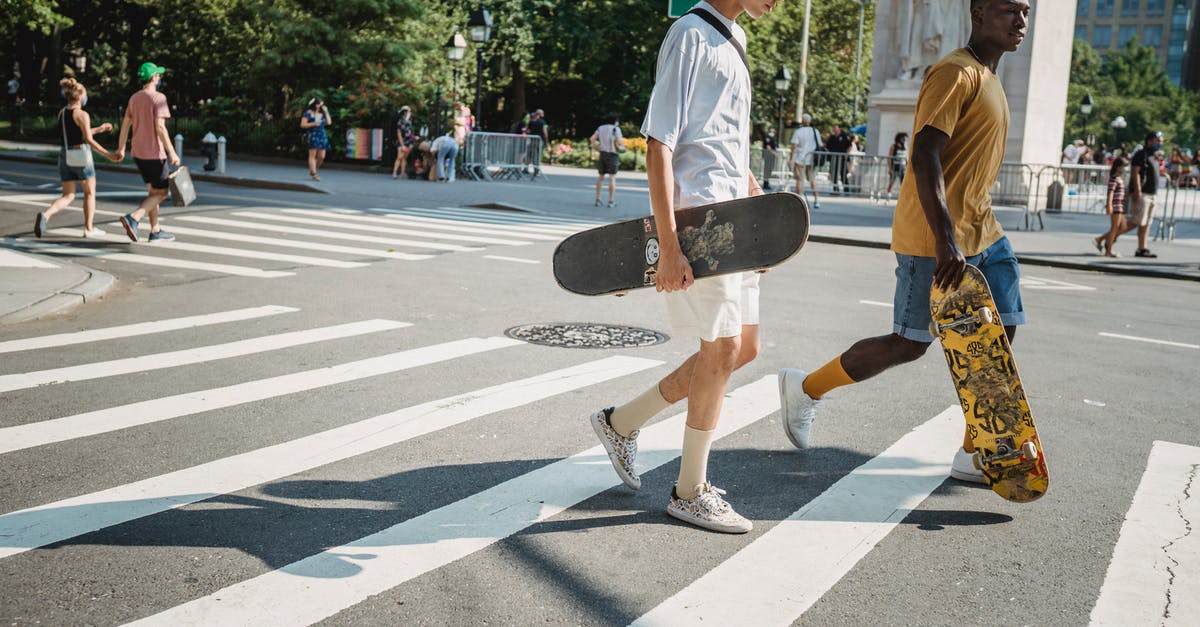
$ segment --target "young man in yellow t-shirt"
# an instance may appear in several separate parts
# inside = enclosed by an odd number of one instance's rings
[[[1015,255],[991,209],[990,189],[997,178],[1005,150],[1010,111],[996,69],[1003,53],[1015,51],[1026,34],[1030,0],[971,0],[972,31],[968,45],[948,55],[929,70],[919,94],[908,168],[894,216],[892,247],[897,259],[893,334],[861,340],[811,375],[797,369],[782,369],[779,380],[784,429],[791,442],[800,449],[808,447],[813,419],[824,395],[834,388],[868,379],[891,367],[919,359],[931,345],[929,297],[933,282],[944,288],[960,283],[966,264],[977,265],[987,278],[1010,340],[1025,319],[1019,291],[1019,269]],[[982,483],[982,474],[971,465],[972,442],[967,438],[955,457],[950,476]]]

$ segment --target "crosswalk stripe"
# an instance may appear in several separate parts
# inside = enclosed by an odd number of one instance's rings
[[[399,235],[451,241],[467,244],[483,244],[521,246],[529,245],[529,241],[438,232],[431,230],[416,230],[400,228],[393,228],[362,224],[341,220],[326,220],[278,214],[247,211],[235,211],[230,215],[254,219],[333,228],[351,231],[365,231],[374,233]]]
[[[31,350],[80,344],[98,341],[158,333],[188,328],[240,321],[299,311],[297,308],[283,306],[269,305],[221,312],[103,328],[0,342],[0,353]]]
[[[239,583],[132,624],[155,625],[268,624],[312,624],[429,571],[461,559],[619,484],[603,448],[598,445],[446,506],[415,517],[384,530]],[[726,398],[716,437],[723,437],[776,411],[779,405],[774,375],[738,389]],[[686,413],[677,415],[640,431],[638,467],[644,473],[677,458]],[[581,415],[579,429],[590,430]]]
[[[1154,441],[1146,468],[1124,521],[1096,604],[1090,616],[1091,626],[1162,625],[1193,625],[1200,613],[1200,534],[1195,533],[1194,526],[1200,518],[1200,500],[1195,496],[1200,484],[1200,448],[1163,441]]]
[[[440,211],[457,216],[473,216],[495,218],[517,222],[527,222],[541,224],[557,224],[571,226],[584,227],[595,226],[589,221],[563,217],[504,210],[473,209],[462,207],[440,207],[442,208],[426,211]]]
[[[519,263],[526,264],[540,264],[541,261],[530,259],[493,255],[485,255],[484,258],[489,259]]]
[[[73,537],[313,469],[390,446],[483,416],[523,405],[661,365],[663,362],[641,358],[615,356],[402,409],[308,436],[120,486],[0,516],[0,559]]]
[[[401,209],[399,215],[413,215],[432,218],[447,219],[468,223],[507,225],[522,225],[529,228],[547,232],[576,232],[594,225],[588,225],[568,223],[552,223],[538,220],[516,219],[483,215],[460,215],[451,210],[447,210],[412,208]]]
[[[408,327],[412,323],[373,319],[306,330],[264,336],[226,343],[95,363],[0,376],[0,392],[29,388],[44,385],[80,381],[145,371],[182,366],[304,345],[327,340],[338,339]]]
[[[371,208],[367,210],[374,214],[380,214],[400,220],[427,221],[433,223],[448,223],[474,225],[486,225],[479,228],[492,229],[523,233],[533,232],[562,237],[582,230],[583,226],[550,226],[543,223],[517,223],[509,222],[499,218],[493,219],[479,219],[455,217],[454,214],[441,211],[413,208],[398,210],[379,208]]]
[[[444,251],[465,252],[481,250],[481,247],[468,247],[454,244],[394,238],[388,238],[337,232],[330,230],[312,229],[288,226],[201,216],[182,216],[174,219],[190,222],[257,230],[262,230],[332,239],[406,246]]]
[[[352,262],[309,256],[285,254],[238,248],[214,246],[174,240],[163,245],[168,250],[173,250],[277,261],[317,266],[347,269],[364,267],[370,264],[359,262]],[[102,241],[117,242],[129,242],[126,237],[113,234],[108,234],[89,238]],[[47,232],[56,235],[71,235],[78,234],[78,230],[66,229],[52,229]],[[157,252],[164,249],[156,249]]]
[[[59,266],[34,257],[19,254],[14,251],[4,249],[0,249],[0,268],[30,268],[51,269],[58,268]]]
[[[294,272],[265,270],[243,266],[194,261],[143,254],[137,254],[83,246],[74,246],[18,240],[9,238],[2,238],[0,245],[42,253],[79,257],[89,257],[145,265],[207,271],[216,273],[253,278],[274,278],[294,276]]]
[[[520,345],[519,341],[506,338],[470,338],[317,369],[262,379],[218,388],[180,394],[54,419],[0,429],[0,454],[167,420],[175,418],[391,373],[496,349]]]
[[[959,406],[952,406],[909,433],[878,456],[855,469],[817,497],[712,570],[632,623],[641,627],[684,624],[747,625],[790,625],[862,559],[935,489],[943,483],[949,473],[953,454],[962,438],[963,417]]]
[[[340,220],[370,224],[376,224],[409,226],[453,232],[492,235],[497,233],[498,229],[493,228],[465,226],[447,221],[430,220],[420,220],[402,217],[394,214],[390,216],[374,216],[365,211],[341,209],[322,210],[302,209],[282,209],[281,213],[312,216],[335,217]],[[519,232],[522,238],[541,241],[557,241],[559,237],[530,231]],[[517,230],[505,230],[516,234]]]
[[[385,258],[403,260],[420,260],[431,259],[435,255],[425,254],[416,254],[383,250],[336,245],[292,239],[277,238],[216,231],[179,226],[173,224],[170,228],[171,232],[181,235],[187,235],[204,238],[243,242],[290,248],[298,248],[307,250],[338,253],[377,258]]]

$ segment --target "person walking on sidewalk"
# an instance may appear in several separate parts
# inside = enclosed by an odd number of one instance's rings
[[[59,171],[63,194],[45,210],[36,215],[34,233],[39,239],[43,236],[50,218],[66,208],[75,198],[77,186],[81,187],[84,195],[83,203],[84,219],[83,237],[95,237],[104,235],[103,231],[94,227],[94,218],[96,206],[96,172],[91,153],[87,152],[87,164],[80,166],[69,166],[66,157],[68,150],[89,147],[111,161],[118,161],[116,154],[107,150],[94,138],[94,134],[110,131],[113,127],[111,123],[105,123],[93,129],[90,125],[90,116],[84,109],[87,102],[87,89],[74,78],[65,78],[59,82],[68,104],[59,114],[59,124],[62,130],[62,143],[59,155]]]
[[[608,208],[616,207],[615,198],[615,181],[619,167],[619,151],[624,150],[624,141],[619,126],[619,116],[614,113],[610,113],[606,124],[599,126],[588,141],[599,150],[598,176],[595,186],[595,207],[601,207],[601,193],[602,185],[605,175],[609,176],[608,197]]]
[[[756,19],[774,8],[772,0],[707,0],[672,24],[660,47],[655,82],[641,131],[648,141],[647,163],[651,206],[661,245],[655,289],[665,293],[668,316],[677,336],[698,338],[700,347],[681,366],[627,404],[595,412],[589,419],[622,482],[634,489],[641,487],[635,464],[638,430],[660,411],[684,398],[689,398],[679,474],[668,503],[667,514],[689,523],[718,532],[743,533],[752,530],[752,523],[735,511],[707,478],[708,457],[731,372],[754,359],[759,351],[758,274],[744,273],[696,280],[678,243],[674,210],[763,193],[749,166],[751,81],[745,58],[745,32],[735,21],[743,12]]]
[[[1131,175],[1128,190],[1128,220],[1136,226],[1138,243],[1134,256],[1144,258],[1158,257],[1148,249],[1147,242],[1149,230],[1156,207],[1157,191],[1159,186],[1160,158],[1156,155],[1162,146],[1163,136],[1162,132],[1149,132],[1145,138],[1143,147],[1136,151],[1131,158]]]
[[[309,100],[307,109],[301,114],[300,127],[307,131],[306,140],[308,147],[308,165],[310,178],[315,181],[320,181],[318,171],[325,159],[326,153],[331,147],[326,128],[332,124],[332,119],[328,109],[321,98],[315,97]]]
[[[117,161],[124,159],[126,146],[131,134],[131,154],[147,188],[148,193],[135,211],[120,218],[123,227],[131,241],[139,242],[138,227],[141,217],[148,215],[151,229],[148,241],[165,241],[174,239],[174,235],[161,230],[159,223],[159,205],[168,197],[170,166],[178,166],[181,162],[170,140],[165,121],[171,116],[167,99],[158,89],[166,69],[151,62],[146,62],[139,67],[138,75],[144,86],[129,99],[120,133],[117,152]]]
[[[793,172],[797,194],[803,196],[804,181],[807,180],[813,196],[813,210],[820,209],[819,198],[815,184],[816,152],[825,147],[819,132],[812,124],[812,117],[808,114],[803,114],[801,124],[793,133],[791,140],[791,155],[789,159]]]
[[[410,107],[406,105],[401,107],[396,129],[397,139],[397,156],[393,166],[392,179],[406,176],[408,157],[413,147],[417,142],[417,137],[414,131]]]
[[[919,92],[910,157],[911,175],[903,181],[894,217],[892,245],[897,261],[892,334],[862,340],[811,374],[788,367],[778,375],[785,435],[797,448],[809,447],[813,422],[826,394],[834,388],[864,381],[894,366],[919,359],[931,345],[929,296],[933,283],[943,289],[959,285],[967,263],[977,266],[985,275],[1010,341],[1017,325],[1026,323],[1019,288],[1019,268],[1013,250],[992,210],[989,192],[998,175],[1004,155],[1010,116],[1006,96],[996,70],[1003,54],[1015,51],[1023,39],[1031,6],[1029,0],[970,0],[972,31],[967,46],[949,54],[930,69]],[[965,481],[984,482],[982,475],[971,463],[974,447],[968,434],[953,460],[951,476]]]
[[[1106,201],[1106,214],[1110,216],[1110,227],[1109,231],[1093,239],[1094,244],[1099,252],[1108,257],[1120,257],[1113,249],[1118,236],[1137,227],[1137,224],[1126,221],[1126,186],[1123,178],[1127,160],[1123,157],[1116,157],[1110,169],[1110,177],[1108,183]]]

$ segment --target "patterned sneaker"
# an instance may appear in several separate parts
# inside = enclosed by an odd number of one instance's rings
[[[637,444],[636,439],[639,434],[638,430],[633,431],[629,437],[622,436],[610,425],[610,418],[614,408],[606,408],[592,414],[589,421],[608,454],[613,467],[617,474],[626,485],[635,490],[640,488],[641,483],[635,467],[635,459],[637,451]]]
[[[986,481],[981,471],[975,468],[973,461],[974,453],[969,453],[960,447],[956,452],[953,461],[950,472],[950,476],[955,479],[966,482],[982,484],[986,484]]]
[[[753,527],[752,522],[737,513],[722,497],[726,492],[706,482],[696,486],[697,493],[695,497],[688,499],[680,498],[673,486],[670,503],[666,511],[669,515],[683,521],[714,531],[729,533],[745,533],[751,531]]]
[[[778,380],[783,427],[790,442],[795,446],[802,449],[809,447],[812,427],[816,411],[823,403],[808,396],[803,390],[803,382],[807,375],[804,370],[787,368],[780,371]]]
[[[131,214],[127,214],[119,219],[127,235],[131,241],[136,242],[138,241],[138,222],[132,219]]]

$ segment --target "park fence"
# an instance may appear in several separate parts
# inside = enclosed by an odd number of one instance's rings
[[[1004,162],[991,191],[992,200],[995,204],[1025,209],[1024,229],[1044,228],[1044,212],[1105,215],[1109,167],[1105,166],[1063,164],[1044,165]],[[906,159],[853,153],[816,152],[814,156],[816,189],[818,193],[865,198],[880,202],[896,199],[907,166]],[[1157,239],[1173,239],[1175,226],[1178,221],[1200,221],[1200,179],[1191,175],[1174,180],[1160,179],[1156,227],[1151,234]],[[756,176],[776,189],[795,189],[795,183],[786,148],[773,153],[755,147],[751,152],[751,167]]]
[[[474,131],[466,136],[463,161],[461,167],[464,175],[475,180],[529,179],[534,181],[539,177],[545,179],[541,169],[541,163],[544,145],[542,138],[538,136]]]

